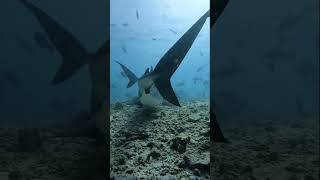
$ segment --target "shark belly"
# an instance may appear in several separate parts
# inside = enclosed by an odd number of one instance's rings
[[[148,107],[155,107],[162,104],[160,100],[153,96],[150,92],[151,87],[154,85],[153,78],[150,76],[143,78],[138,81],[139,93],[139,100],[142,105]]]
[[[141,104],[146,107],[155,107],[161,105],[162,103],[161,101],[150,94],[142,94],[139,99]]]

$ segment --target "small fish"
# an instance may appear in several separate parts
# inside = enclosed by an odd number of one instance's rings
[[[136,17],[138,21],[140,17],[139,15],[139,11],[137,10],[136,10]]]
[[[182,81],[176,84],[177,87],[181,87],[185,85],[184,81]]]
[[[130,24],[126,23],[121,24],[125,27],[126,27]]]
[[[120,72],[120,73],[122,77],[126,77],[128,76],[124,73],[126,72],[121,71],[123,72]]]
[[[200,50],[200,55],[203,56],[204,56],[203,52],[201,51]]]
[[[153,42],[154,41],[158,40],[156,38],[152,38]]]
[[[197,72],[199,72],[203,70],[207,65],[208,64],[205,64],[201,66],[197,69]]]
[[[169,27],[169,31],[176,35],[179,34],[177,32],[170,28]]]
[[[202,81],[203,79],[198,77],[195,77],[192,79],[194,82],[195,85],[198,81]]]
[[[122,44],[121,48],[124,53],[127,54],[127,50],[124,44],[123,46]]]
[[[113,23],[111,23],[110,26],[114,26],[113,27],[117,25]]]
[[[39,47],[42,48],[50,50],[52,52],[54,51],[54,47],[53,46],[44,34],[40,32],[35,32],[33,38]]]
[[[204,86],[208,86],[209,85],[209,81],[207,80],[206,79],[203,83]]]

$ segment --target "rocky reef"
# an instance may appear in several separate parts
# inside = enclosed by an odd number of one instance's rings
[[[96,140],[92,138],[73,133],[70,133],[70,128],[69,130],[42,128],[0,128],[0,179],[5,180],[74,180],[72,179],[83,180],[93,179],[100,180],[105,179],[105,169],[103,160],[106,149],[101,146],[98,146]]]
[[[236,179],[241,180],[303,180],[319,180],[319,124],[318,120],[306,119],[303,120],[287,122],[289,121],[248,122],[244,123],[237,127],[224,128],[225,134],[232,143],[226,144],[221,144],[211,143],[211,178],[217,180],[232,180]]]
[[[223,144],[210,142],[208,102],[188,102],[179,107],[166,105],[153,109],[146,109],[132,103],[117,103],[111,105],[110,117],[111,125],[110,131],[111,137],[110,147],[111,167],[111,180],[135,180],[139,179],[162,180],[203,180],[207,179],[226,180],[319,180],[319,120],[305,119],[297,121],[252,121],[230,124],[222,124],[222,130],[231,143]],[[68,128],[0,128],[0,180],[35,180],[39,179],[72,180],[104,179],[107,168],[103,166],[105,154],[109,151],[101,147],[101,142],[97,142],[90,130],[86,131],[76,131]],[[87,126],[78,123],[87,119],[84,113],[73,121],[78,125],[77,130]]]
[[[111,173],[114,179],[125,179],[124,177],[136,179],[210,179],[210,155],[209,118],[209,107],[207,102],[192,102],[188,103],[183,103],[182,107],[178,107],[167,105],[152,109],[148,109],[142,108],[136,105],[117,103],[111,106],[111,116],[110,114],[111,126],[110,130],[111,136]]]

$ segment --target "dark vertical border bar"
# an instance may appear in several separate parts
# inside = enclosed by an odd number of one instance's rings
[[[225,138],[219,125],[215,114],[216,113],[215,109],[216,109],[214,101],[214,97],[213,97],[215,93],[213,93],[215,88],[214,81],[215,76],[213,75],[215,74],[214,69],[214,60],[213,55],[214,51],[211,51],[214,49],[213,45],[214,37],[212,32],[215,25],[219,17],[222,13],[229,1],[230,0],[213,0],[211,1],[210,2],[210,52],[210,136],[211,146],[213,142],[214,143],[229,143],[228,139]],[[212,179],[213,172],[211,171],[214,166],[214,162],[211,155],[210,156],[210,179]]]
[[[222,13],[229,2],[229,0],[212,0],[210,3],[211,14],[209,15],[211,16],[210,21],[210,25],[212,29],[213,26],[216,22],[219,17]]]
[[[18,2],[22,4],[35,19],[47,36],[47,41],[51,41],[52,45],[61,56],[64,61],[62,64],[62,71],[58,70],[58,78],[54,80],[50,86],[61,82],[73,75],[80,66],[85,66],[89,65],[90,76],[92,85],[91,89],[92,97],[91,111],[80,117],[60,125],[50,126],[43,128],[28,128],[23,127],[17,131],[18,138],[13,140],[18,142],[16,148],[13,142],[15,154],[19,155],[21,148],[26,148],[21,150],[21,154],[28,153],[34,153],[31,155],[39,155],[44,158],[47,164],[37,162],[33,160],[28,163],[29,167],[23,167],[29,171],[27,168],[34,169],[41,166],[48,166],[41,169],[41,172],[46,168],[51,169],[56,169],[51,174],[57,173],[65,179],[85,179],[102,180],[109,179],[110,175],[110,159],[109,150],[110,146],[109,115],[109,95],[110,79],[109,75],[110,63],[110,56],[109,25],[110,21],[109,14],[110,6],[109,0],[107,0],[106,14],[103,15],[103,20],[107,24],[105,34],[103,38],[104,45],[95,52],[87,52],[78,39],[61,24],[39,7],[26,0],[21,0]],[[22,177],[28,179],[33,179],[39,177],[23,177],[25,173],[28,176],[33,176],[37,173],[32,172],[24,173],[18,165],[14,171],[9,168],[9,172],[0,176],[0,179],[8,179],[19,179]],[[74,150],[74,146],[70,146],[64,147],[65,141],[61,139],[65,138],[75,140],[75,137],[87,138],[79,143],[81,147],[81,151],[78,152]],[[43,140],[54,139],[59,139],[59,143],[55,142],[56,147],[53,151],[44,149]],[[29,157],[17,156],[17,159],[28,161]],[[76,64],[87,58],[91,58],[89,62]],[[69,152],[80,154],[80,158],[74,156]],[[62,156],[58,158],[54,156],[46,158],[53,154],[57,154]],[[65,160],[67,165],[65,169],[62,165]],[[49,149],[51,144],[45,144]],[[37,166],[30,166],[33,162]],[[44,173],[38,173],[42,176]],[[83,151],[87,152],[82,155]],[[69,62],[65,63],[66,59]],[[16,131],[16,129],[11,130]]]
[[[214,89],[214,67],[213,69],[214,64],[214,60],[211,52],[210,55],[210,127],[211,131],[210,136],[211,141],[216,142],[221,142],[225,143],[229,141],[223,135],[215,115],[215,107],[213,93]],[[220,16],[227,5],[229,1],[230,0],[214,0],[210,2],[210,27],[211,27],[210,31],[212,30],[219,17]],[[209,34],[211,34],[210,39],[210,48],[212,51],[214,37],[213,38],[212,33]]]
[[[107,59],[107,86],[108,84],[107,93],[107,100],[108,104],[106,117],[107,121],[107,131],[106,140],[106,144],[107,152],[106,150],[107,156],[107,160],[106,175],[107,179],[110,179],[110,11],[111,13],[110,8],[111,8],[110,4],[110,0],[107,0],[107,6],[108,4],[107,11],[107,22],[108,20],[107,27],[107,43],[108,47],[107,51],[108,51],[106,59]]]

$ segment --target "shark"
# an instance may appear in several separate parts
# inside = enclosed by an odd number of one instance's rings
[[[173,89],[171,82],[171,78],[182,62],[184,58],[192,46],[195,40],[205,23],[207,18],[210,16],[210,10],[208,10],[190,27],[162,57],[154,68],[147,68],[142,76],[138,78],[131,70],[120,62],[116,61],[121,67],[123,71],[129,79],[129,84],[128,82],[127,88],[129,88],[136,83],[138,84],[139,99],[141,104],[148,107],[156,106],[162,103],[159,100],[153,97],[150,90],[154,85],[156,87],[160,94],[165,100],[174,105],[180,107],[181,105]]]
[[[107,114],[102,115],[102,112],[109,113],[105,110],[109,110],[108,105],[109,102],[108,89],[110,85],[107,73],[109,69],[109,65],[110,43],[107,37],[105,41],[95,52],[88,52],[76,37],[55,20],[42,10],[26,0],[17,0],[21,3],[32,13],[43,29],[48,39],[55,49],[62,57],[62,61],[61,65],[50,83],[55,86],[68,80],[83,67],[87,66],[90,73],[91,87],[91,94],[90,117],[95,120],[89,121],[90,125],[85,125],[85,128],[93,127],[98,128],[99,132],[107,133],[105,127],[107,123],[105,122]],[[90,129],[88,133],[97,131]]]
[[[109,113],[109,102],[108,89],[110,88],[109,79],[107,74],[109,67],[110,42],[108,39],[94,52],[88,52],[77,38],[76,38],[55,20],[42,10],[26,0],[18,0],[32,13],[44,30],[50,42],[60,54],[63,60],[61,65],[51,82],[53,86],[60,84],[70,79],[82,66],[87,66],[90,73],[91,84],[91,107],[90,109],[92,121],[89,123],[94,123],[94,127],[101,133],[105,134],[107,146],[109,142],[109,135],[107,131],[109,130],[109,123],[105,121],[106,117]],[[160,103],[151,96],[150,89],[154,84],[163,98],[177,106],[181,106],[175,94],[171,85],[170,79],[188,52],[210,13],[207,11],[164,55],[160,60],[154,70],[153,68],[147,69],[143,75],[139,78],[125,66],[118,61],[129,80],[128,88],[138,82],[140,101],[147,106]],[[215,142],[229,142],[223,135],[216,118],[214,108],[210,107],[210,115],[211,119],[210,124],[212,130],[211,139]],[[211,16],[210,26],[212,29],[216,21],[223,11],[229,0],[214,0],[211,9],[214,12]]]

